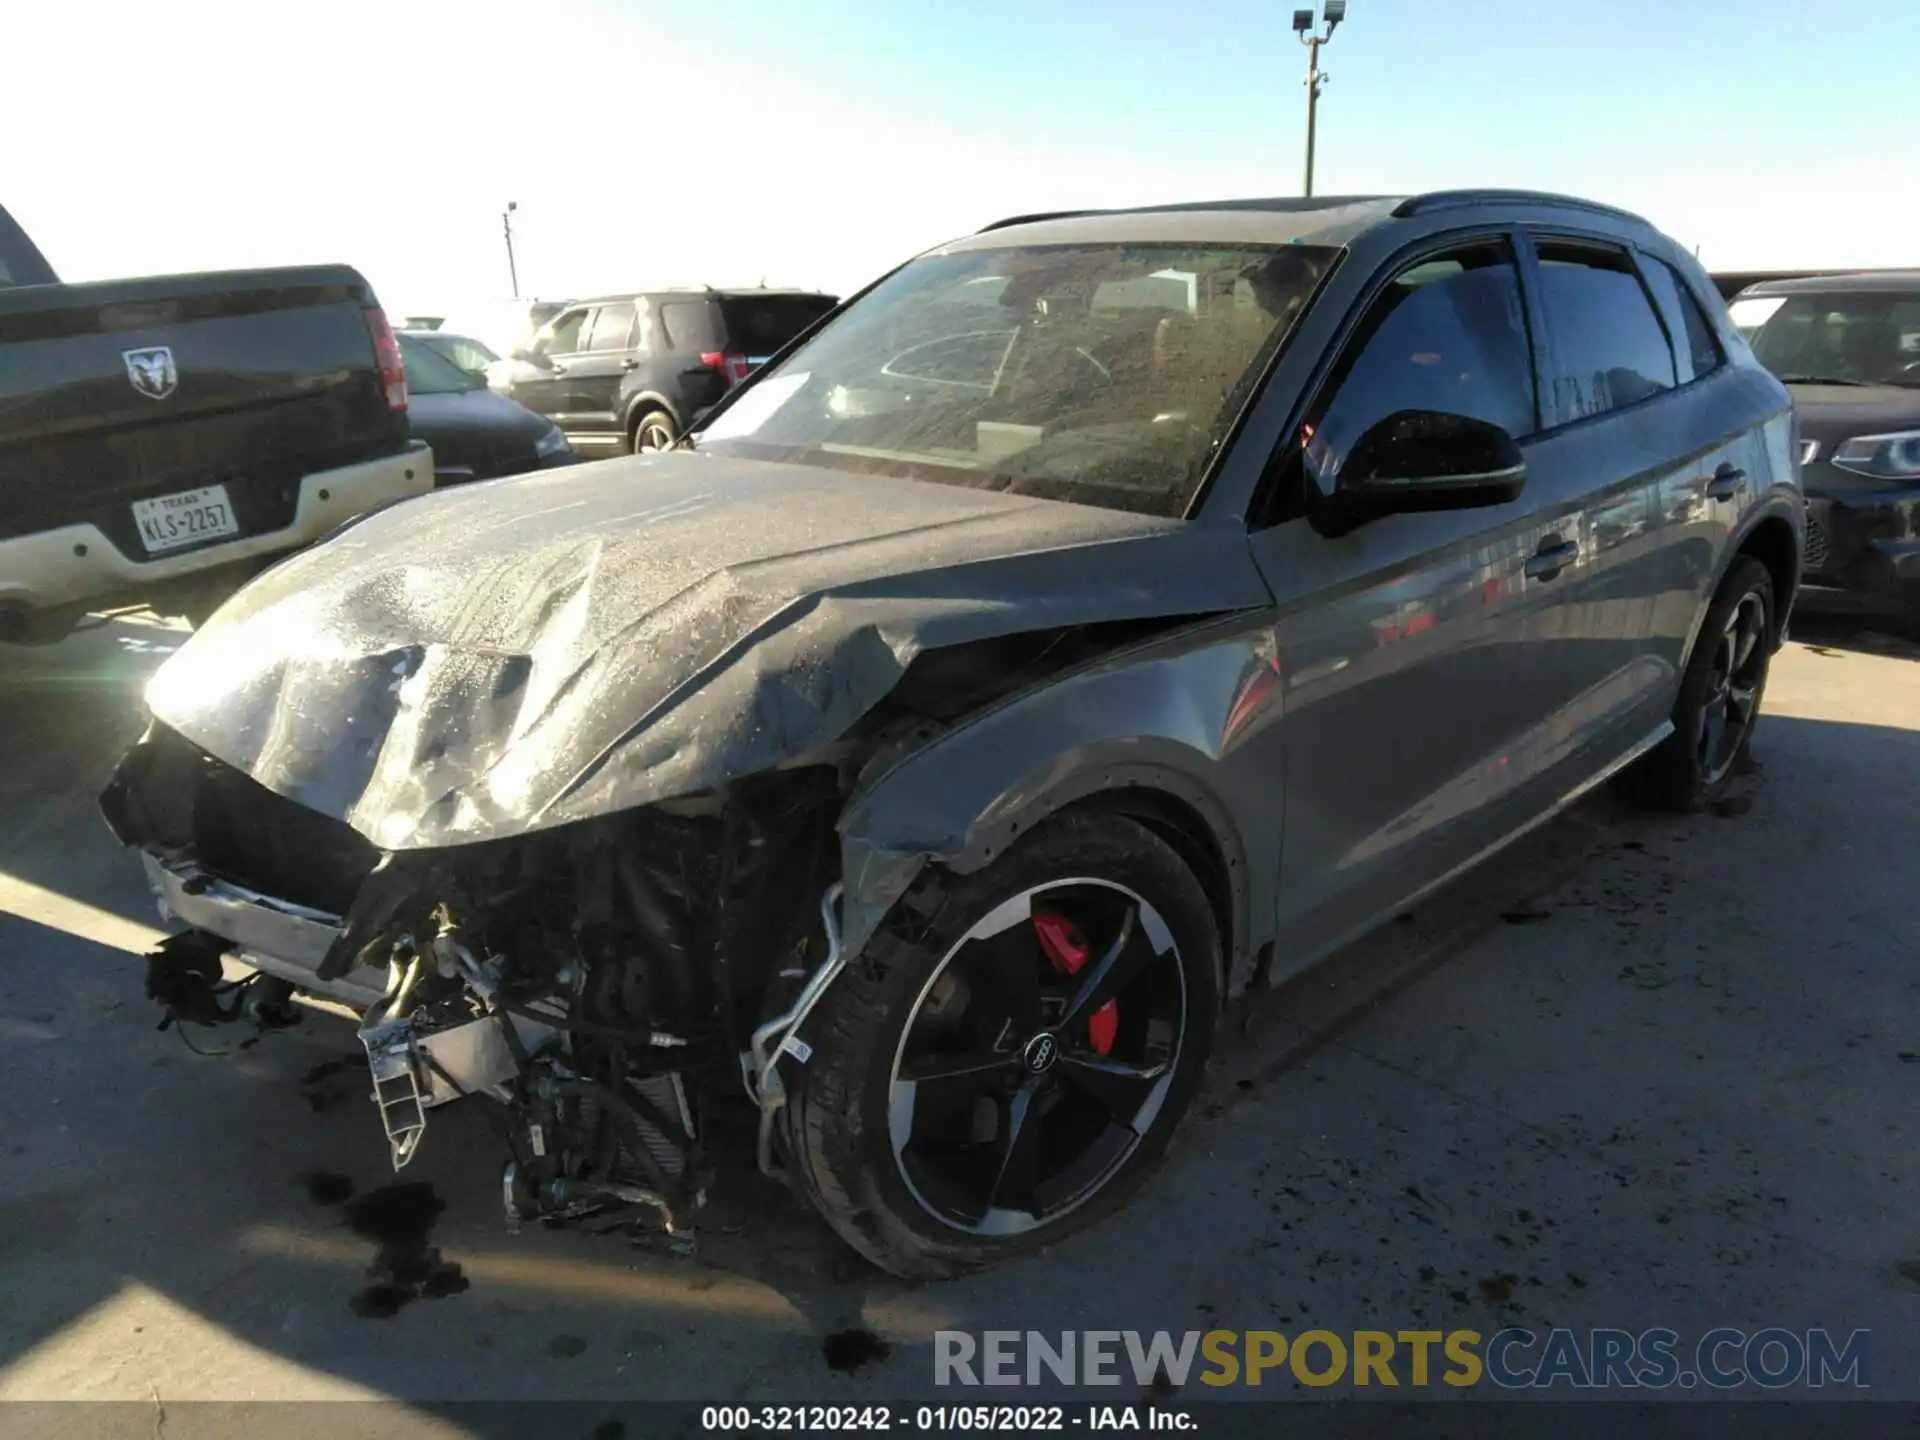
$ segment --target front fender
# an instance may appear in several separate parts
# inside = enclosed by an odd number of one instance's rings
[[[625,397],[621,412],[623,431],[631,431],[636,418],[643,410],[658,409],[665,411],[673,421],[676,433],[684,433],[686,426],[686,417],[682,414],[679,406],[667,396],[655,390],[646,390],[636,392]]]
[[[1229,991],[1243,988],[1273,912],[1272,879],[1279,873],[1283,780],[1278,741],[1278,685],[1259,683],[1274,674],[1271,628],[1242,616],[1185,630],[1017,696],[941,734],[862,783],[841,817],[846,945],[856,950],[929,862],[963,874],[981,869],[1047,815],[1107,791],[1150,790],[1202,827],[1221,863],[1233,913],[1225,942]]]

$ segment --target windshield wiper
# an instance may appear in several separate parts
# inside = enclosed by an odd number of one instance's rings
[[[1804,375],[1790,374],[1777,377],[1784,383],[1793,384],[1810,384],[1863,387],[1872,383],[1857,379],[1829,376]]]

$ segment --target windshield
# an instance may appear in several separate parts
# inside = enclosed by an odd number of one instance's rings
[[[1729,308],[1729,317],[1750,343],[1758,359],[1779,378],[1789,381],[1920,386],[1920,295],[1832,292],[1739,298]]]
[[[409,394],[419,395],[457,393],[475,389],[480,382],[434,351],[428,344],[413,336],[402,334],[398,336]]]
[[[457,368],[468,371],[480,371],[500,358],[494,351],[480,341],[465,336],[437,331],[428,336],[418,337],[423,345],[451,363]]]
[[[974,250],[919,258],[888,278],[716,417],[699,435],[701,449],[1002,490],[1157,515],[1181,516],[1261,371],[1338,253],[1326,248],[1092,244]]]

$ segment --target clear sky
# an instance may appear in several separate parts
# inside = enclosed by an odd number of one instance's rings
[[[1034,209],[1299,192],[1306,54],[1290,33],[1287,0],[172,0],[13,0],[0,31],[0,196],[67,279],[340,259],[360,267],[393,311],[441,311],[508,291],[499,212],[513,199],[523,293],[555,297],[672,282],[854,287],[908,254],[1002,215]],[[1324,193],[1391,193],[1483,183],[1564,190],[1640,210],[1716,268],[1920,264],[1920,142],[1912,114],[1920,57],[1920,0],[1350,0],[1349,18],[1326,51],[1316,188]]]

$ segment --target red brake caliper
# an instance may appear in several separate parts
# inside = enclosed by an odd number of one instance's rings
[[[1063,917],[1042,912],[1031,917],[1042,949],[1056,971],[1069,977],[1077,973],[1089,959],[1091,951],[1078,927]],[[1088,1020],[1089,1039],[1095,1051],[1102,1056],[1109,1055],[1117,1035],[1118,1019],[1117,1000],[1108,1000]]]

